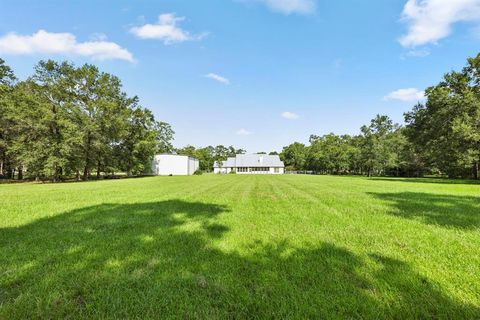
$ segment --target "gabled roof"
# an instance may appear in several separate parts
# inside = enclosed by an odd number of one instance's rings
[[[246,154],[240,154],[235,157],[230,157],[220,165],[220,164],[216,163],[214,167],[274,167],[284,167],[284,163],[280,159],[278,155],[254,154],[244,155]]]

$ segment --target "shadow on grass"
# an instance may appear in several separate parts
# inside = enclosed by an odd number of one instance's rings
[[[392,177],[388,178],[384,177],[370,177],[369,180],[380,181],[399,182],[420,183],[424,183],[447,184],[457,184],[476,185],[480,185],[480,180],[455,179],[441,178],[413,178],[415,177],[410,178]]]
[[[405,218],[420,220],[425,223],[429,224],[466,229],[471,229],[480,227],[480,197],[468,196],[464,196],[442,195],[425,193],[409,192],[402,192],[398,193],[367,193],[387,202],[391,205],[391,214]]]
[[[232,250],[221,250],[218,242],[230,229],[219,223],[218,214],[230,214],[227,207],[210,204],[172,200],[153,203],[127,204],[105,204],[76,210],[16,228],[0,229],[0,318],[177,318],[439,318],[468,318],[479,314],[480,308],[453,300],[426,279],[415,273],[408,265],[396,260],[378,255],[361,257],[347,250],[328,243],[324,243],[306,248],[295,248],[286,241],[268,243],[252,240],[250,245]]]

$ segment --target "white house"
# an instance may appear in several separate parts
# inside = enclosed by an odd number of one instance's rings
[[[284,174],[284,163],[280,159],[278,155],[254,154],[247,155],[239,154],[235,157],[229,157],[226,161],[216,162],[214,166],[214,173],[230,173],[232,170],[238,174]]]
[[[199,160],[195,158],[188,156],[172,154],[160,154],[154,156],[152,167],[154,175],[192,175],[199,167]]]

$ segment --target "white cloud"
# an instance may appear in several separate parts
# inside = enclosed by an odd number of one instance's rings
[[[213,73],[210,73],[205,75],[206,78],[212,79],[216,81],[227,85],[231,83],[230,82],[229,79],[226,78],[217,74]]]
[[[243,128],[242,128],[240,129],[236,132],[237,135],[248,136],[246,135],[250,135],[253,133]]]
[[[204,33],[197,35],[193,35],[178,26],[178,22],[185,20],[185,17],[177,17],[175,13],[167,13],[159,15],[157,23],[153,24],[145,24],[141,26],[133,27],[129,31],[140,39],[153,39],[162,40],[166,45],[181,42],[195,40],[200,40],[208,34]]]
[[[316,8],[316,0],[236,0],[242,2],[257,2],[262,3],[266,6],[273,11],[282,13],[287,15],[292,14],[311,14],[315,12]]]
[[[480,20],[480,0],[408,0],[404,7],[402,14],[402,19],[408,26],[408,33],[399,39],[400,44],[405,47],[413,47],[423,45],[430,43],[437,43],[437,41],[448,36],[452,30],[452,25],[457,22],[466,21],[475,21]]]
[[[299,117],[299,115],[295,113],[287,111],[286,111],[282,113],[281,112],[281,116],[286,119],[293,120],[298,119]]]
[[[387,101],[392,100],[398,100],[406,102],[417,101],[423,100],[425,98],[424,93],[425,95],[424,91],[421,91],[415,88],[408,88],[404,89],[399,89],[394,91],[390,93],[383,98]]]
[[[15,33],[8,33],[0,38],[0,54],[20,55],[39,54],[55,54],[72,55],[87,56],[98,60],[119,59],[134,62],[133,56],[128,50],[121,47],[116,43],[103,40],[95,40],[84,42],[77,42],[76,37],[70,33],[51,33],[44,30],[40,30],[31,35],[19,35]]]

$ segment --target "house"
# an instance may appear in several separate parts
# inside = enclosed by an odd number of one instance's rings
[[[154,156],[152,167],[154,175],[192,175],[199,167],[199,160],[193,157],[183,155],[169,154],[159,154]]]
[[[243,154],[239,154],[234,157],[230,157],[225,161],[216,162],[214,166],[214,173],[226,173],[235,172],[238,174],[284,174],[284,163],[280,159],[278,155],[254,154],[247,155]]]

